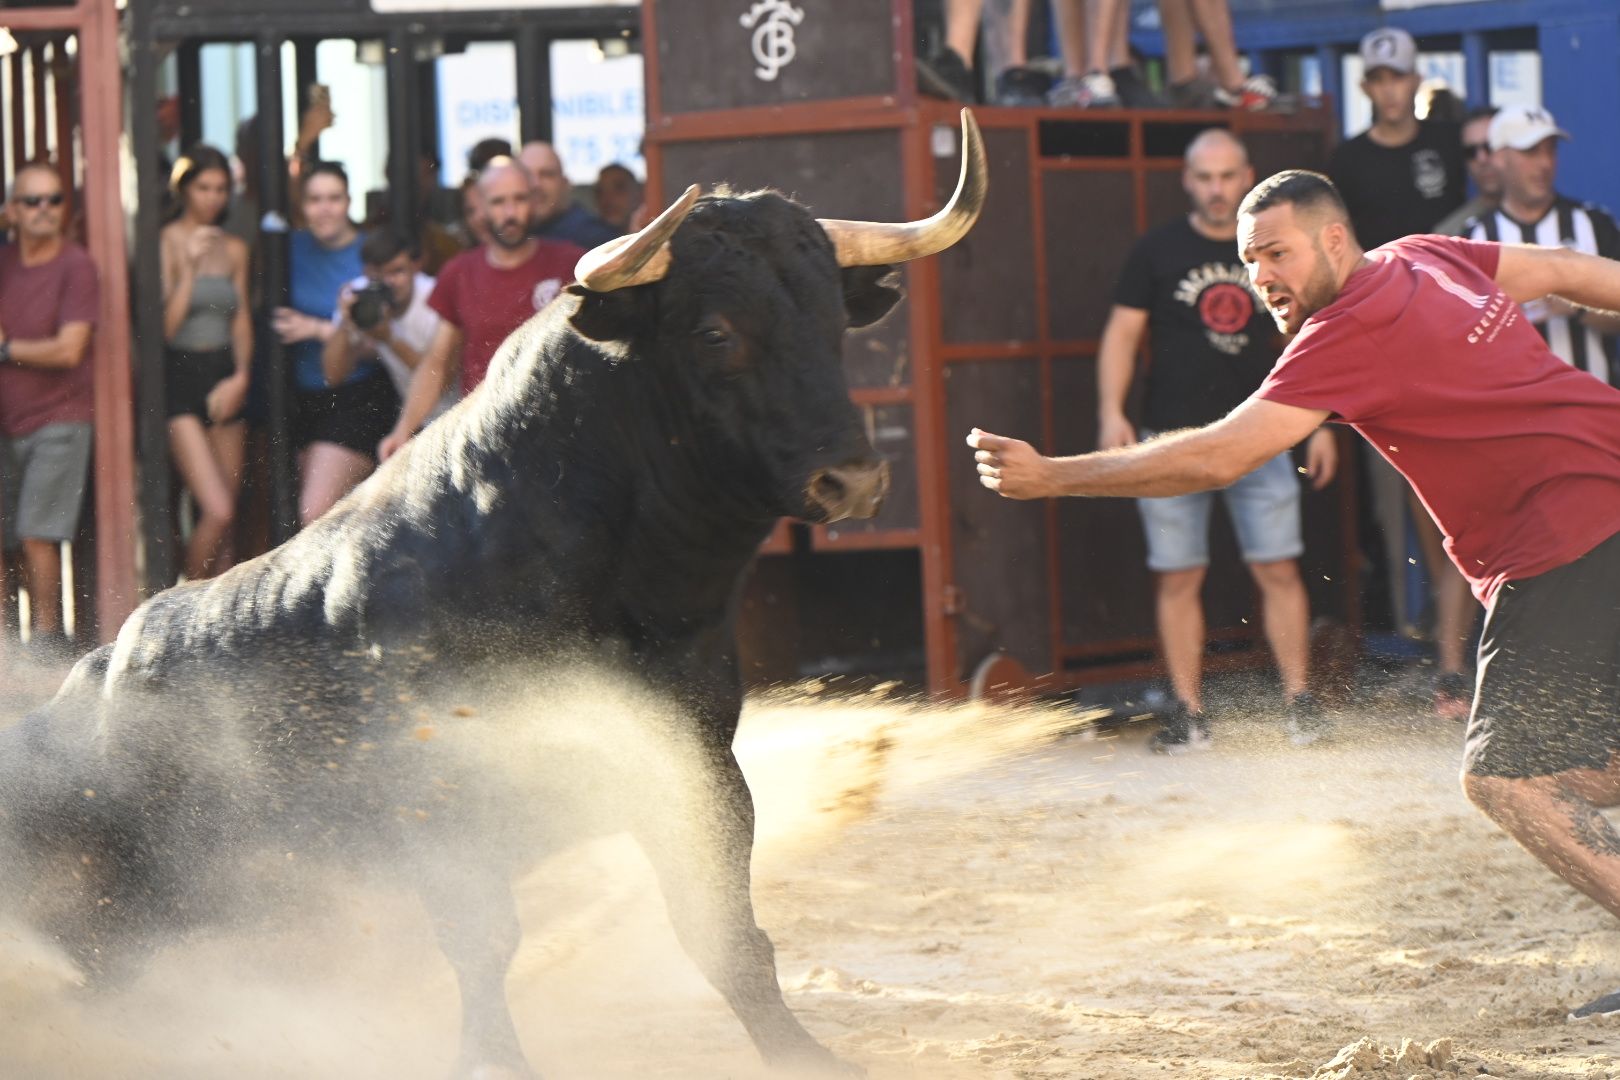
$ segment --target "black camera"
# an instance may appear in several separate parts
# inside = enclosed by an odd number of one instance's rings
[[[392,290],[384,282],[368,281],[366,285],[354,292],[349,314],[351,320],[357,328],[367,332],[376,327],[388,316],[393,304]]]

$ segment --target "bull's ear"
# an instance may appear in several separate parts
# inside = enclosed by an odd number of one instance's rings
[[[852,328],[864,327],[873,324],[885,316],[903,296],[903,290],[896,286],[882,283],[896,268],[889,265],[848,267],[841,270],[846,311]]]
[[[645,290],[634,287],[606,292],[595,292],[576,284],[567,287],[566,292],[578,298],[575,310],[569,317],[569,321],[580,334],[589,339],[600,341],[619,341],[631,338],[637,325],[644,325],[642,308]]]

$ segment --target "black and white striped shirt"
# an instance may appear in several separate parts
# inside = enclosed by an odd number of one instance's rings
[[[1562,247],[1609,258],[1620,258],[1620,227],[1604,209],[1557,195],[1553,206],[1536,223],[1523,223],[1500,208],[1470,220],[1467,235],[1474,240]],[[1542,301],[1531,301],[1524,305],[1525,314],[1557,357],[1611,385],[1620,385],[1620,366],[1616,354],[1616,338],[1601,334],[1566,317],[1548,317]]]

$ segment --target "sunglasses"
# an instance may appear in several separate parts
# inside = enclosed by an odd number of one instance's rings
[[[33,195],[19,196],[18,201],[28,208],[37,208],[42,205],[57,207],[63,204],[65,196],[61,193],[46,195]]]
[[[1473,143],[1462,145],[1466,158],[1473,158],[1483,154],[1488,154],[1490,150],[1488,143]]]

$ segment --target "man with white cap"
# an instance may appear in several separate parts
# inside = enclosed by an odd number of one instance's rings
[[[1469,234],[1473,239],[1563,247],[1609,258],[1620,258],[1620,230],[1611,214],[1598,207],[1560,195],[1555,188],[1559,141],[1571,138],[1545,108],[1511,105],[1500,110],[1492,120],[1487,137],[1493,162],[1504,188],[1497,210],[1474,219]],[[1526,315],[1559,358],[1611,385],[1620,385],[1620,365],[1617,361],[1615,334],[1620,333],[1620,320],[1610,314],[1580,311],[1561,298],[1554,296],[1524,304]]]
[[[1417,45],[1409,32],[1388,26],[1369,33],[1361,42],[1360,54],[1365,70],[1360,86],[1373,105],[1373,124],[1367,131],[1339,145],[1326,169],[1343,196],[1358,237],[1369,249],[1406,235],[1426,233],[1466,200],[1466,174],[1457,125],[1438,121],[1420,121],[1416,114],[1416,98],[1421,79],[1417,71]]]

